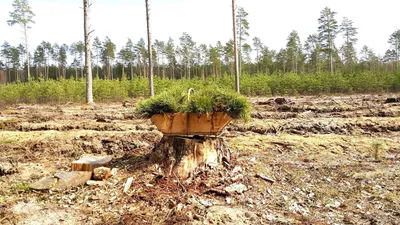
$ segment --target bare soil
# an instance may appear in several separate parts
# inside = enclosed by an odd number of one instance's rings
[[[246,124],[239,121],[231,122],[221,135],[231,148],[233,159],[229,165],[199,168],[188,180],[165,177],[150,160],[152,151],[163,135],[147,120],[138,118],[134,113],[135,99],[129,107],[123,107],[121,103],[98,104],[93,106],[75,104],[61,105],[17,105],[0,107],[0,224],[322,224],[400,224],[400,103],[384,104],[387,97],[399,97],[399,95],[378,95],[324,96],[305,96],[293,97],[289,103],[280,105],[266,98],[248,98],[253,104],[252,120]],[[70,170],[71,162],[88,153],[99,155],[113,155],[112,168],[118,168],[117,175],[106,181],[103,186],[81,186],[62,192],[38,192],[28,189],[30,184],[47,175]],[[133,177],[133,185],[127,193],[123,193],[124,185],[128,177]],[[273,181],[263,180],[255,174],[261,174]]]

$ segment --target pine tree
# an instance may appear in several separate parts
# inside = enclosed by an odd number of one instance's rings
[[[181,47],[181,51],[180,52],[182,56],[182,62],[185,68],[185,77],[188,79],[192,78],[190,73],[192,62],[194,57],[194,53],[196,45],[191,36],[185,32],[184,32],[182,36],[179,38]]]
[[[335,44],[334,44],[338,31],[338,27],[337,22],[335,18],[336,12],[332,11],[330,8],[326,7],[321,12],[320,18],[318,20],[319,24],[318,31],[318,35],[319,41],[321,45],[322,51],[326,53],[327,54],[329,58],[330,72],[333,73],[334,71],[333,60],[333,56],[335,48]]]
[[[238,47],[237,45],[238,52],[239,70],[239,74],[241,74],[242,70],[242,47],[246,39],[249,35],[248,31],[249,29],[249,23],[247,20],[248,13],[245,11],[243,7],[239,7],[237,13],[236,18],[236,22],[238,41]]]
[[[31,29],[31,24],[35,23],[33,19],[35,15],[32,10],[29,4],[28,0],[14,0],[13,4],[12,5],[14,9],[14,11],[9,13],[11,14],[10,15],[11,19],[6,22],[11,26],[15,25],[16,24],[20,25],[22,27],[24,43],[25,45],[25,50],[27,65],[27,75],[28,81],[30,78],[30,58],[28,40],[28,30]]]
[[[255,60],[257,69],[257,73],[261,72],[260,71],[260,67],[259,63],[260,64],[261,53],[263,46],[263,44],[260,39],[261,38],[255,37],[254,36],[253,41],[254,51],[256,52],[256,56]]]
[[[348,18],[344,17],[342,23],[340,27],[340,32],[341,32],[344,39],[344,43],[341,48],[342,56],[343,54],[344,63],[349,66],[349,65],[354,64],[357,60],[357,55],[355,47],[357,40],[356,35],[358,34],[357,30],[358,29],[353,26],[353,21],[349,20]]]
[[[103,50],[103,46],[99,38],[97,37],[94,38],[93,46],[96,54],[95,53],[96,61],[96,77],[99,78],[99,60],[101,57],[102,52]]]
[[[302,48],[299,35],[298,35],[297,31],[292,31],[289,35],[287,39],[286,50],[286,68],[288,68],[288,71],[291,72],[295,73],[299,73],[299,64],[303,63],[304,56],[303,58]]]
[[[391,48],[386,53],[386,55],[390,56],[396,64],[396,69],[399,69],[399,65],[400,49],[400,30],[397,30],[390,35],[388,42],[390,44]]]

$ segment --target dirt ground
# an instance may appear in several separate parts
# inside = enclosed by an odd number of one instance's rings
[[[122,103],[100,104],[89,106],[71,103],[67,105],[26,105],[0,106],[0,224],[236,224],[400,224],[400,103],[383,104],[388,97],[400,97],[399,94],[377,95],[325,96],[302,96],[290,98],[292,103],[280,105],[266,98],[248,98],[253,104],[252,121],[246,124],[239,122],[231,122],[222,134],[232,151],[233,158],[230,167],[200,168],[190,179],[165,178],[149,160],[149,156],[162,135],[148,120],[137,118],[134,113],[135,100],[127,107],[123,107]],[[69,171],[72,161],[87,153],[98,155],[113,155],[112,168],[118,168],[117,174],[101,186],[81,186],[62,192],[39,192],[28,189],[30,184],[47,175],[60,171]],[[124,185],[128,177],[133,177],[133,185],[127,193],[123,193]],[[255,175],[261,174],[273,180],[267,181]]]

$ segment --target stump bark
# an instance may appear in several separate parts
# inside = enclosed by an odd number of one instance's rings
[[[229,165],[230,161],[230,151],[226,143],[222,138],[214,137],[198,137],[164,136],[158,145],[153,150],[151,157],[151,161],[159,164],[165,175],[170,176],[176,176],[183,179],[188,178],[191,173],[201,166],[215,166],[219,164],[225,165]]]

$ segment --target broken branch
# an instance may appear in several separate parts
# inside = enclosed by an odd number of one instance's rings
[[[260,174],[257,174],[254,176],[262,179],[266,181],[271,183],[272,184],[276,182],[275,180],[264,175]]]

